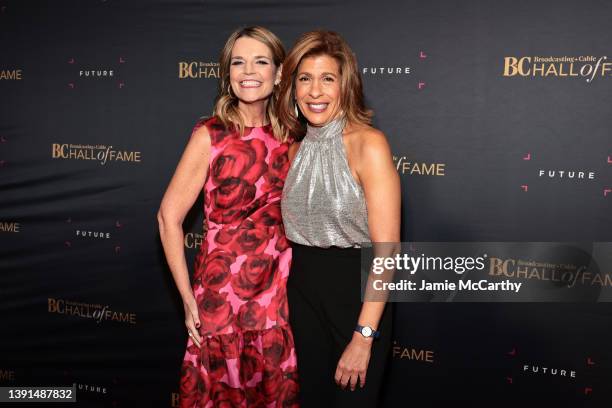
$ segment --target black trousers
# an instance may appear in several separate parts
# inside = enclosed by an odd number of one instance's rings
[[[352,337],[362,307],[361,296],[360,249],[322,248],[310,247],[292,243],[293,251],[292,265],[287,285],[290,320],[296,348],[300,388],[300,403],[302,408],[318,407],[361,407],[376,408],[378,404],[391,344],[391,327],[392,323],[391,306],[386,306],[379,325],[380,337],[374,340],[364,388],[357,385],[355,391],[351,391],[349,386],[344,391],[335,383],[334,376],[339,359]]]

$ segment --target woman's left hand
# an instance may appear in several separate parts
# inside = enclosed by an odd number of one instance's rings
[[[364,387],[366,379],[366,374],[371,354],[371,350],[373,339],[364,337],[360,334],[355,332],[351,341],[345,349],[338,363],[335,375],[335,382],[344,389],[349,385],[353,392],[359,380],[360,387]]]

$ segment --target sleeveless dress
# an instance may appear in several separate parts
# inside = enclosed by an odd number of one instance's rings
[[[286,286],[291,260],[291,250],[286,239],[281,219],[280,198],[289,165],[287,153],[288,145],[275,140],[270,126],[246,128],[242,137],[236,129],[226,129],[216,117],[197,122],[194,131],[206,125],[211,139],[211,150],[208,173],[203,189],[206,235],[196,259],[193,283],[193,290],[198,306],[201,325],[199,331],[203,339],[201,349],[189,338],[181,370],[179,407],[297,407],[297,366],[292,333],[289,326]]]

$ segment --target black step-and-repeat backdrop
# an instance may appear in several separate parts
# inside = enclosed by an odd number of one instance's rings
[[[403,189],[403,241],[612,241],[612,3],[605,1],[340,1],[300,2],[278,1],[131,1],[105,0],[29,2],[0,0],[0,119],[0,314],[0,386],[76,384],[79,407],[177,406],[180,364],[186,341],[182,306],[165,263],[157,229],[156,210],[197,118],[211,113],[218,76],[217,56],[228,35],[239,26],[261,24],[273,30],[289,48],[302,32],[321,27],[341,32],[357,53],[368,103],[375,111],[375,125],[388,136]],[[612,404],[612,305],[608,304],[396,303],[395,332],[384,407],[394,407],[460,401],[470,406],[515,404],[566,407],[603,407]],[[202,240],[202,200],[195,205],[185,224],[185,248],[190,266]],[[525,279],[550,280],[551,268],[533,259],[506,263],[504,273]],[[609,274],[588,284],[611,286]]]

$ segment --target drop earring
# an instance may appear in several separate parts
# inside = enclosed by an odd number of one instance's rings
[[[297,104],[298,103],[294,103],[294,109],[296,117],[296,118],[299,117],[299,110]]]

